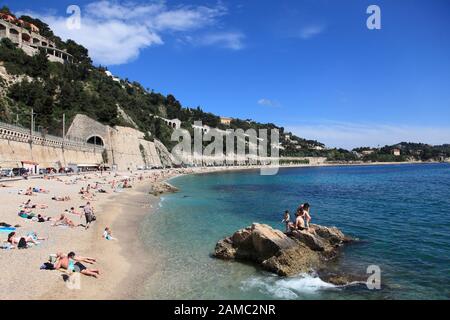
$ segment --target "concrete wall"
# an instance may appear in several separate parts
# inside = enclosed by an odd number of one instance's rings
[[[25,160],[38,162],[41,168],[49,167],[53,167],[57,168],[66,166],[70,163],[97,164],[102,163],[102,156],[101,151],[95,152],[68,149],[64,149],[59,147],[54,147],[39,145],[32,145],[29,143],[24,142],[0,139],[0,166],[3,168],[8,168],[21,167],[21,161]]]

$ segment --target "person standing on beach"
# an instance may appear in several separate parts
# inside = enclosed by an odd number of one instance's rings
[[[92,221],[96,220],[95,219],[93,211],[93,209],[90,204],[90,202],[87,202],[83,209],[86,221],[86,227],[84,228],[88,229]]]

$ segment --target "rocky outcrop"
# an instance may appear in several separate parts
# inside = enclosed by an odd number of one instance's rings
[[[338,229],[334,227],[325,227],[317,225],[312,225],[308,231],[293,231],[292,233],[286,234],[269,226],[264,224],[254,223],[252,226],[239,230],[229,237],[219,241],[216,245],[215,249],[214,256],[221,259],[231,259],[252,261],[258,263],[265,269],[283,276],[288,276],[310,271],[312,269],[318,270],[323,268],[327,261],[336,256],[340,246],[351,241],[351,238],[347,237]]]
[[[149,193],[155,196],[158,196],[165,193],[173,193],[179,191],[178,188],[177,188],[166,182],[158,182],[160,183],[155,183],[152,187],[151,191]]]

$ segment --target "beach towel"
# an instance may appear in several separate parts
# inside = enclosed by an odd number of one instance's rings
[[[12,227],[0,227],[0,232],[3,232],[8,233],[12,232],[16,230],[16,228]]]

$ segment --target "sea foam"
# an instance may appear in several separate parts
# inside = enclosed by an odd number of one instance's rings
[[[267,275],[269,276],[260,276],[252,277],[242,282],[241,290],[245,291],[253,289],[259,290],[262,293],[271,295],[277,299],[295,299],[304,294],[313,294],[317,293],[321,290],[339,288],[332,284],[325,282],[315,275],[307,274],[302,274],[295,277],[283,278],[281,279],[277,276]]]

